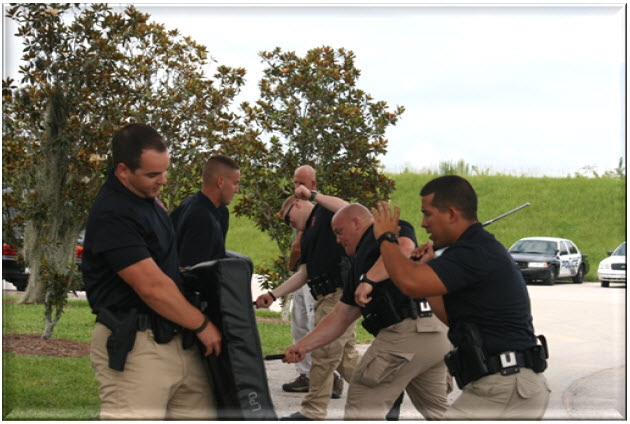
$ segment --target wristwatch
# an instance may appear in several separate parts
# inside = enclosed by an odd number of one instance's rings
[[[387,241],[392,242],[398,244],[398,237],[395,233],[391,232],[385,232],[377,239],[379,246],[380,246],[383,241]]]
[[[365,273],[361,275],[359,279],[359,282],[363,282],[367,283],[372,286],[374,287],[376,283],[377,282],[375,282],[371,280],[367,277],[366,273]]]
[[[315,197],[317,196],[318,192],[314,190],[311,190],[311,195],[309,200],[312,201],[314,201]]]

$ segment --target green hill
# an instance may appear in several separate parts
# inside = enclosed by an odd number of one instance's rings
[[[482,223],[529,201],[530,206],[486,227],[507,249],[520,238],[531,236],[551,236],[571,239],[589,258],[590,270],[586,277],[586,281],[596,281],[598,262],[607,256],[606,252],[615,249],[626,237],[626,194],[625,180],[609,178],[546,178],[499,176],[475,176],[467,177],[475,189],[479,199],[478,217]],[[248,219],[232,216],[227,241],[228,248],[250,256],[256,265],[270,264],[273,257],[279,254],[277,246],[266,234],[259,231]],[[421,187],[436,175],[404,173],[390,175],[396,182],[396,191],[392,193],[392,203],[400,205],[401,217],[414,225],[419,243],[427,241],[426,232],[421,227],[420,199],[419,194]]]

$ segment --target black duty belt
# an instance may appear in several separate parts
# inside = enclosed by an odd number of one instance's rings
[[[138,331],[145,331],[148,329],[152,329],[152,318],[150,314],[144,313],[136,313],[135,322],[135,329]],[[127,316],[131,312],[127,311],[123,311],[117,310],[115,311],[111,311],[111,314],[115,317],[120,320]],[[112,325],[101,315],[96,316],[96,321],[101,323],[109,327]]]
[[[166,331],[173,334],[164,336],[169,339],[173,337],[174,335],[182,333],[184,329],[177,324],[171,323],[160,317],[159,318],[150,313],[142,312],[135,313],[135,330],[140,331],[152,330],[156,333],[159,333],[158,337],[160,339],[163,328],[158,328],[158,326],[163,325],[168,322]],[[125,319],[132,311],[115,310],[110,312],[110,316],[113,316],[119,320]],[[111,320],[105,319],[104,314],[98,314],[96,320],[111,329]]]
[[[319,276],[309,279],[308,284],[312,295],[316,300],[320,296],[325,296],[336,291],[338,288],[343,287],[343,281],[340,275],[323,274]]]
[[[365,309],[364,318],[361,323],[364,328],[373,335],[376,336],[382,329],[398,323],[408,318],[416,319],[417,318],[431,317],[433,314],[429,305],[425,299],[419,299],[408,298],[408,302],[396,304],[392,303],[390,297],[384,295],[382,296],[373,296],[372,300]]]
[[[537,373],[543,372],[547,367],[548,351],[545,337],[541,335],[536,337],[543,343],[540,345],[536,345],[526,350],[520,351],[506,351],[499,354],[483,358],[479,357],[475,358],[469,354],[463,354],[461,350],[457,348],[449,353],[445,356],[445,361],[450,373],[455,378],[459,388],[462,389],[466,384],[488,375],[499,373],[504,376],[519,373],[521,368],[528,368]]]

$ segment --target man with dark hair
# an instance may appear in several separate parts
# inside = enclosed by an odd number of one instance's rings
[[[425,299],[413,299],[402,294],[389,279],[380,257],[379,246],[371,230],[373,219],[368,209],[359,204],[351,204],[337,211],[332,220],[332,227],[338,243],[344,247],[346,254],[354,258],[351,277],[345,284],[342,297],[331,313],[322,319],[314,330],[298,342],[286,350],[285,361],[290,362],[298,361],[309,351],[331,342],[362,314],[364,318],[363,325],[375,338],[355,370],[349,387],[344,420],[383,420],[401,392],[406,390],[415,406],[426,419],[439,419],[447,408],[447,375],[443,357],[448,352],[450,345],[446,337],[446,326],[434,316]],[[416,246],[415,231],[407,221],[400,221],[399,248],[404,255],[409,256]],[[368,290],[357,290],[365,286]]]
[[[191,266],[201,262],[225,258],[225,240],[229,225],[229,212],[227,208],[234,196],[239,191],[240,173],[238,164],[232,159],[222,155],[215,155],[208,159],[204,166],[202,174],[202,186],[200,191],[184,200],[181,205],[171,213],[171,219],[176,230],[180,267]]]
[[[166,212],[156,199],[164,183],[170,163],[168,150],[161,136],[152,128],[143,124],[128,124],[114,136],[112,144],[114,167],[94,201],[86,227],[82,268],[88,301],[97,318],[90,349],[92,365],[99,384],[99,395],[101,402],[100,419],[216,419],[215,399],[204,364],[199,357],[198,348],[192,343],[185,343],[182,334],[192,330],[205,348],[205,355],[220,354],[221,335],[203,313],[188,302],[181,291],[174,230]]]
[[[379,242],[385,266],[392,280],[404,294],[414,297],[437,297],[436,305],[443,305],[446,311],[441,317],[449,326],[449,338],[455,347],[445,358],[449,370],[463,391],[461,395],[446,411],[444,418],[454,420],[476,419],[480,420],[503,419],[541,419],[548,405],[550,388],[542,372],[546,369],[547,348],[544,336],[539,336],[539,345],[533,329],[530,301],[525,283],[519,270],[506,249],[477,221],[477,196],[469,182],[459,176],[442,176],[427,183],[421,191],[423,219],[422,224],[433,242],[422,245],[411,254],[419,261],[413,261],[403,255],[396,244],[399,222],[399,208],[395,205],[393,215],[388,204],[381,203],[372,211],[375,219],[374,236]],[[447,249],[437,258],[434,252],[434,246]]]
[[[277,298],[288,294],[307,284],[316,300],[315,309],[315,320],[316,324],[333,309],[342,294],[343,281],[348,271],[348,260],[342,247],[336,243],[330,224],[333,214],[348,203],[344,200],[309,190],[300,184],[295,190],[295,194],[289,197],[284,203],[280,213],[287,224],[298,230],[304,231],[301,241],[301,254],[299,269],[278,287],[269,292],[258,297],[255,304],[258,308],[270,306]],[[292,420],[318,420],[325,419],[333,388],[334,371],[337,369],[346,381],[350,380],[360,357],[356,347],[356,319],[353,325],[348,325],[346,330],[334,341],[313,351],[310,375],[309,390],[301,405],[301,410],[281,419]],[[315,206],[311,201],[318,202]]]

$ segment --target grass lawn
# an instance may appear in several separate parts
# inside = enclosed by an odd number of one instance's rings
[[[100,404],[98,398],[97,383],[88,357],[67,358],[31,355],[19,355],[9,352],[3,352],[2,411],[2,418],[9,420],[94,420],[98,418]],[[17,305],[18,297],[3,297],[3,335],[15,333],[26,334],[40,334],[43,329],[43,305]],[[94,317],[87,302],[79,300],[69,302],[54,332],[54,337],[89,343],[94,323]],[[261,310],[256,313],[259,319],[258,328],[264,355],[283,352],[292,342],[290,324],[280,320],[280,314],[271,311]],[[357,331],[357,339],[359,343],[370,343],[374,338],[358,324]]]

